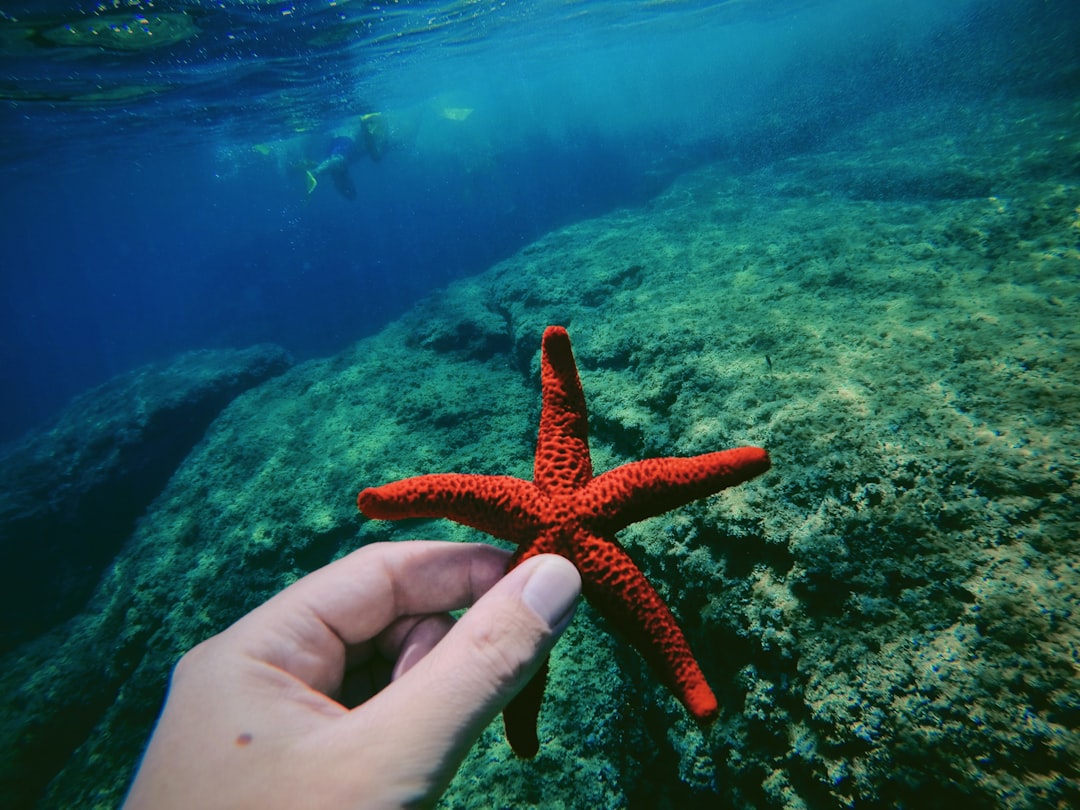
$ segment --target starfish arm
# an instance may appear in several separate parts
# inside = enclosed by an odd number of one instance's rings
[[[539,531],[540,521],[537,509],[540,493],[532,483],[514,477],[459,474],[432,474],[405,479],[379,487],[365,489],[358,494],[357,503],[359,510],[369,518],[388,520],[415,518],[445,518],[480,530],[500,539],[520,543],[535,537]]]
[[[552,493],[565,492],[584,486],[593,476],[588,442],[587,411],[583,392],[567,332],[563,327],[549,326],[544,333],[542,341],[541,366],[542,407],[534,465],[534,481],[543,491]]]
[[[767,451],[754,447],[742,447],[686,458],[654,458],[626,464],[593,479],[578,496],[583,507],[582,520],[599,534],[610,535],[633,523],[668,511],[746,481],[768,470],[771,464]]]
[[[582,575],[584,594],[591,605],[642,654],[646,661],[695,719],[705,722],[716,717],[718,710],[717,701],[702,672],[677,621],[662,599],[623,548],[611,540],[581,532],[576,541],[577,554],[574,561]]]
[[[539,751],[539,741],[537,731],[537,723],[546,685],[549,658],[545,658],[541,668],[518,694],[508,703],[503,712],[504,727],[507,740],[515,754],[522,758],[532,758]]]

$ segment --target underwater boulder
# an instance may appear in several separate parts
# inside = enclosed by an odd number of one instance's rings
[[[0,651],[4,651],[70,617],[81,608],[100,576],[129,535],[136,521],[222,409],[239,394],[288,369],[292,359],[278,346],[262,345],[246,349],[187,352],[171,361],[144,366],[117,377],[75,398],[51,426],[32,432],[0,453],[0,566],[4,580],[0,595]]]

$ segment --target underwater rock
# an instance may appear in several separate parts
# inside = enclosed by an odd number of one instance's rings
[[[137,519],[224,406],[242,392],[286,370],[292,361],[279,347],[264,345],[242,350],[197,351],[184,354],[169,362],[147,365],[117,377],[75,398],[52,426],[32,432],[6,449],[0,459],[0,572],[0,652],[70,617],[83,606],[103,570],[129,535]]]
[[[452,352],[461,357],[483,362],[496,355],[509,353],[513,346],[511,328],[502,313],[492,310],[484,299],[482,290],[452,288],[419,303],[402,317],[408,327],[406,342],[408,348],[423,349],[439,352]],[[431,315],[445,310],[448,296],[455,296],[455,309],[461,313],[461,317],[452,322]]]

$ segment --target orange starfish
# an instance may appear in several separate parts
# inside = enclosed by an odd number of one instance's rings
[[[685,458],[655,458],[627,464],[594,478],[588,446],[586,405],[567,331],[560,326],[548,326],[542,340],[542,408],[532,482],[508,476],[437,474],[415,477],[360,492],[356,504],[365,515],[374,519],[447,518],[519,545],[507,570],[540,553],[556,553],[572,561],[582,575],[583,593],[591,605],[631,642],[692,715],[701,722],[714,719],[718,710],[718,703],[670,610],[614,536],[622,528],[753,478],[771,467],[767,451],[754,447],[744,447]],[[507,737],[516,755],[533,757],[539,748],[536,725],[546,681],[547,663],[503,713]]]

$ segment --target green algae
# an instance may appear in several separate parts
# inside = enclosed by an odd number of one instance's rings
[[[99,587],[92,609],[4,667],[3,739],[29,740],[5,767],[31,766],[76,693],[87,707],[82,740],[49,786],[45,806],[115,806],[134,767],[174,657],[308,571],[369,541],[478,538],[476,533],[445,522],[381,523],[360,519],[353,502],[359,488],[425,472],[452,471],[529,476],[539,408],[538,349],[543,326],[559,322],[570,329],[589,408],[596,471],[649,455],[698,453],[749,442],[769,448],[775,468],[761,479],[624,531],[620,538],[679,617],[722,706],[713,728],[699,729],[630,649],[585,607],[554,653],[536,760],[515,760],[496,721],[479,740],[443,800],[445,808],[693,806],[771,807],[1064,805],[1077,802],[1080,568],[1076,360],[1080,339],[1073,319],[1080,290],[1080,189],[1074,109],[1028,101],[1000,105],[974,126],[953,108],[874,118],[816,152],[748,173],[717,164],[688,173],[647,206],[561,228],[485,273],[440,292],[380,334],[333,358],[308,363],[240,397],[223,413],[171,481]]]

